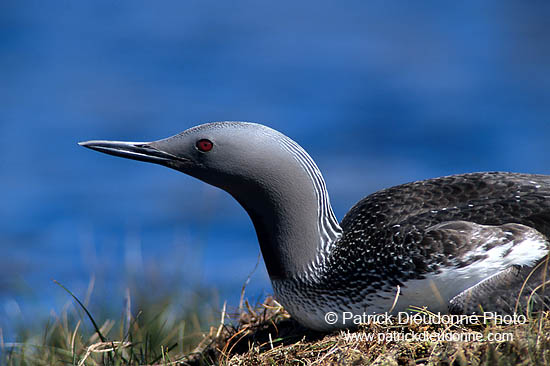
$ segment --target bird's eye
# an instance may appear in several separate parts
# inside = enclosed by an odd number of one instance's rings
[[[213,144],[210,140],[206,139],[201,139],[196,142],[196,145],[197,149],[203,152],[207,152],[209,151],[213,148]]]

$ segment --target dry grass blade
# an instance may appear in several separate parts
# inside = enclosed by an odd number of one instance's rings
[[[130,347],[132,344],[129,342],[125,342],[114,341],[110,342],[100,342],[93,344],[88,347],[86,352],[84,356],[77,365],[79,366],[83,366],[85,362],[91,354],[96,353],[102,353],[113,352],[119,349],[124,348]]]

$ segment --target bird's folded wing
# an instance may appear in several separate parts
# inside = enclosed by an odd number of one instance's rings
[[[547,258],[549,243],[547,238],[535,229],[519,224],[507,224],[495,226],[477,224],[465,221],[452,221],[434,225],[426,230],[421,247],[428,247],[441,258],[431,258],[440,264],[437,273],[433,278],[436,286],[445,301],[449,301],[451,311],[459,313],[479,310],[479,305],[489,301],[493,304],[496,296],[502,299],[502,311],[509,312],[515,301],[509,301],[512,294],[518,295],[524,280],[528,277],[531,270]],[[536,281],[541,282],[541,275],[544,271],[539,270],[535,276],[531,276],[532,288],[536,287]]]

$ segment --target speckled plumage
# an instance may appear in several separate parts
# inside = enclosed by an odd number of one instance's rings
[[[534,228],[546,236],[550,235],[550,176],[493,172],[457,175],[426,180],[402,185],[383,190],[366,197],[353,207],[342,221],[343,237],[335,246],[334,258],[357,256],[371,257],[366,250],[373,254],[373,262],[366,260],[367,267],[379,273],[379,267],[384,268],[384,273],[394,279],[394,285],[401,281],[413,278],[420,278],[426,273],[448,265],[465,266],[465,253],[482,244],[482,240],[472,241],[468,232],[461,233],[449,226],[437,228],[433,226],[445,222],[462,221],[466,227],[468,222],[484,225],[500,225],[510,223],[518,223]],[[522,235],[521,230],[510,229],[514,235]],[[369,282],[376,284],[378,280],[374,276]]]

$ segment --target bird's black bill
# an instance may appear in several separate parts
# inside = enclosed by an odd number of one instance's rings
[[[181,158],[153,147],[149,143],[137,142],[129,142],[111,141],[95,140],[93,141],[80,142],[79,145],[85,147],[104,153],[125,158],[142,161],[160,164],[165,164],[169,162],[180,161],[187,161],[187,159]]]

